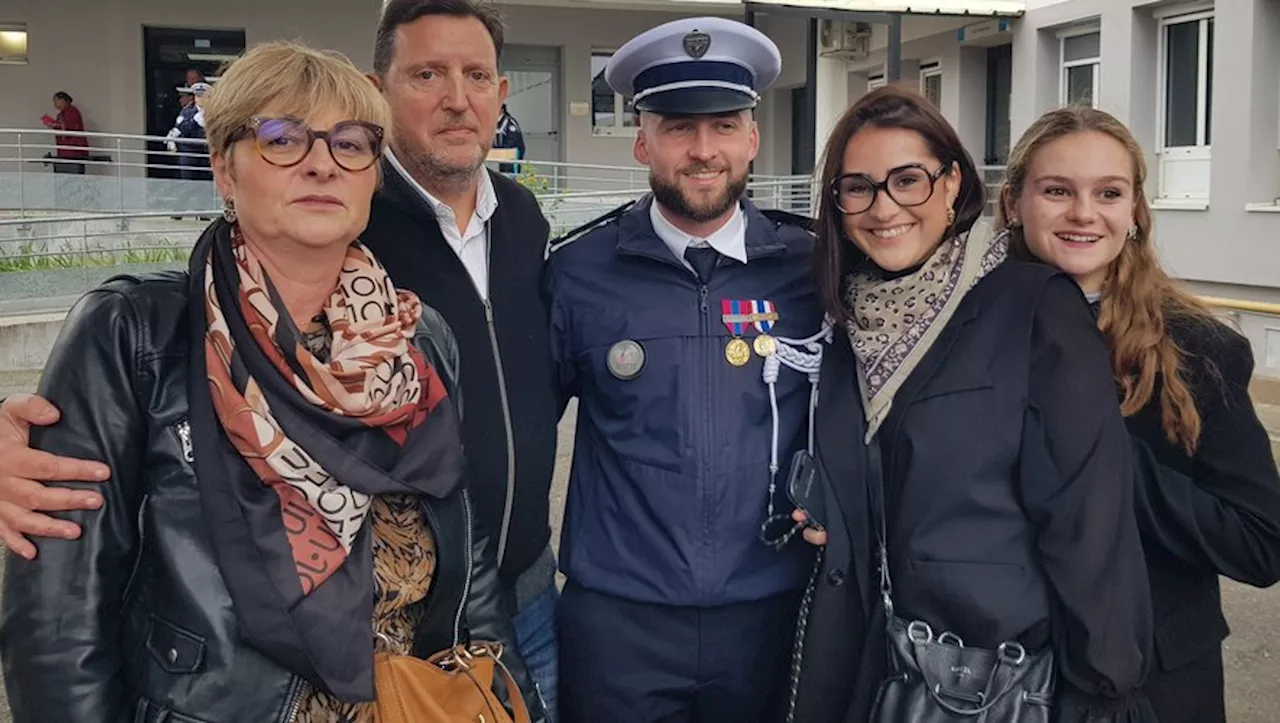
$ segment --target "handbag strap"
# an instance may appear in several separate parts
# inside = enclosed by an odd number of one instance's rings
[[[513,714],[512,719],[513,723],[531,723],[531,717],[521,692],[510,670],[502,659],[503,648],[499,642],[473,642],[469,646],[460,644],[434,662],[445,670],[461,670],[474,685],[479,689],[486,699],[490,701],[490,695],[486,695],[486,686],[476,679],[472,671],[471,660],[480,657],[488,657],[495,662],[495,673],[500,672],[503,679]]]
[[[884,474],[879,436],[876,433],[866,445],[868,460],[867,488],[870,508],[878,545],[877,555],[880,575],[879,588],[887,619],[893,618],[894,608],[892,597],[892,582],[889,570],[889,563],[887,551],[887,523],[884,499]]]
[[[503,677],[509,700],[512,706],[514,723],[531,723],[531,717],[521,692],[511,672],[500,656],[495,656],[494,659]]]

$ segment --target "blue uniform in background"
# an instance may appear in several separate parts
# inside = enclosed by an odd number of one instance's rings
[[[492,147],[498,149],[516,149],[518,159],[524,159],[526,152],[525,143],[522,130],[518,122],[510,113],[505,105],[503,105],[501,114],[495,126],[495,138]],[[499,171],[503,173],[519,173],[519,164],[501,163]]]

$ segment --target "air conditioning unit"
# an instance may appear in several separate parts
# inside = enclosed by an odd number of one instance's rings
[[[870,53],[872,27],[871,23],[841,21],[826,19],[820,20],[819,37],[820,54],[829,57],[838,57],[854,61],[866,59]]]

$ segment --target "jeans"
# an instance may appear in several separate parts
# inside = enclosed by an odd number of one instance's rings
[[[558,656],[555,609],[560,594],[553,583],[546,591],[526,604],[513,619],[517,648],[526,665],[542,699],[549,723],[555,723],[557,719]]]

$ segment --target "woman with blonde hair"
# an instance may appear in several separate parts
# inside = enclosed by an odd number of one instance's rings
[[[358,239],[367,222],[390,110],[377,90],[347,60],[289,43],[266,43],[231,64],[204,104],[214,177],[227,209],[195,243],[187,272],[113,279],[85,295],[70,313],[44,371],[39,391],[63,411],[60,423],[33,433],[32,445],[55,454],[100,460],[112,469],[102,509],[67,513],[85,530],[80,540],[42,539],[38,560],[11,559],[6,567],[0,625],[5,684],[16,723],[147,721],[307,723],[367,722],[382,714],[386,683],[406,674],[457,678],[481,669],[482,656],[511,671],[497,687],[515,712],[524,711],[516,681],[531,690],[502,607],[492,547],[472,523],[459,433],[456,349],[448,325],[411,292],[395,289],[382,265]],[[462,663],[436,675],[414,661],[461,649]],[[505,720],[502,704],[479,674],[466,684],[490,701],[486,720]]]
[[[1127,128],[1111,115],[1089,107],[1070,107],[1046,113],[1029,128],[1012,151],[1001,196],[998,223],[1011,231],[1011,256],[1042,261],[1070,273],[1091,303],[1110,353],[1111,369],[1137,457],[1136,508],[1144,544],[1154,609],[1156,665],[1144,688],[1162,723],[1210,723],[1225,721],[1221,643],[1229,631],[1220,606],[1219,574],[1255,586],[1271,586],[1280,576],[1280,480],[1267,433],[1256,416],[1248,391],[1254,363],[1248,340],[1216,319],[1199,301],[1176,287],[1157,261],[1151,210],[1145,194],[1146,170],[1143,152]]]

